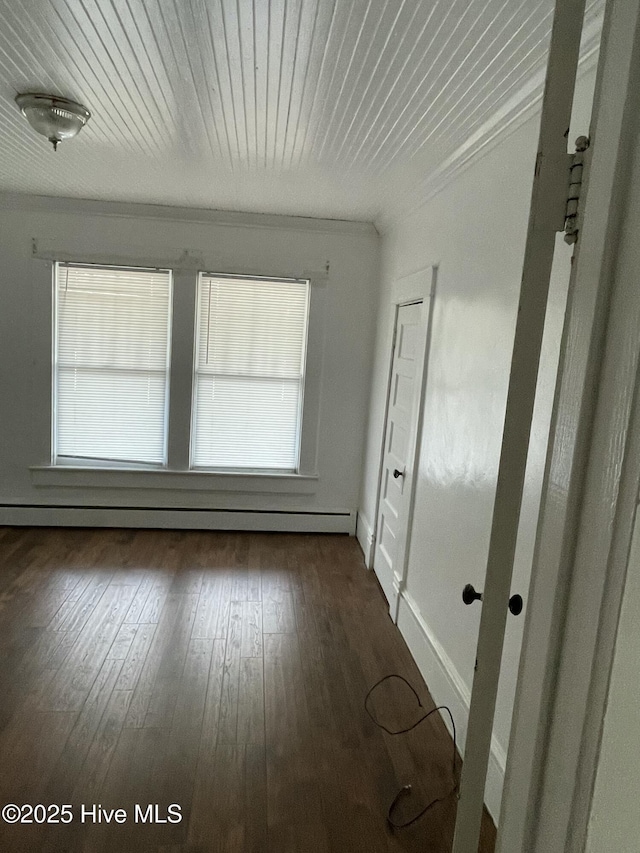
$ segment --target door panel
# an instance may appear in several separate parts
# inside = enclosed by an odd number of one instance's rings
[[[391,422],[390,427],[389,434],[388,451],[399,459],[406,459],[408,437],[406,429],[398,423]]]
[[[516,328],[493,516],[482,602],[472,605],[482,607],[474,677],[467,730],[453,853],[477,853],[486,779],[503,647],[527,456],[556,232],[563,229],[569,179],[569,162],[566,133],[570,122],[585,4],[584,0],[563,0],[556,4],[545,87]]]
[[[389,603],[393,605],[397,597],[398,579],[402,574],[408,523],[408,497],[410,493],[413,461],[410,457],[415,446],[426,337],[426,311],[424,301],[398,307],[395,340],[385,434],[383,464],[374,561],[374,569]]]

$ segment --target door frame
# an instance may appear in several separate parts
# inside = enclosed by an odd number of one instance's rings
[[[453,845],[453,853],[476,853],[478,847],[503,653],[531,432],[552,267],[558,232],[564,231],[572,161],[568,151],[568,137],[584,21],[585,0],[558,0],[555,6],[539,126],[537,152],[532,186],[503,428],[483,589],[473,682],[470,701]]]
[[[427,306],[427,320],[425,330],[424,351],[418,367],[418,393],[415,403],[417,415],[413,433],[409,440],[407,463],[410,469],[406,532],[394,568],[393,584],[394,598],[389,604],[389,611],[393,622],[397,624],[400,599],[406,583],[417,479],[415,475],[419,461],[420,441],[424,417],[424,405],[433,315],[434,299],[440,264],[434,263],[394,280],[391,301],[392,317],[387,376],[385,387],[385,400],[378,466],[377,485],[371,544],[371,569],[375,570],[375,557],[377,545],[379,516],[384,468],[384,460],[393,364],[395,353],[395,339],[399,309],[408,305],[420,303]]]
[[[637,319],[640,315],[640,292],[631,274],[616,269],[618,239],[625,220],[627,195],[635,137],[640,77],[640,0],[607,0],[591,127],[592,146],[588,153],[580,240],[574,259],[552,420],[540,515],[514,709],[496,853],[567,851],[577,853],[584,850],[616,635],[640,478],[640,408],[637,385],[640,365]]]

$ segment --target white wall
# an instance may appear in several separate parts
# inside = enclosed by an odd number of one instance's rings
[[[279,217],[250,216],[128,205],[8,196],[0,196],[0,398],[1,404],[0,493],[0,524],[18,518],[6,505],[42,505],[227,508],[337,512],[355,512],[359,494],[374,325],[375,299],[378,283],[378,236],[372,225]],[[98,258],[166,265],[187,251],[207,269],[297,276],[330,268],[326,283],[319,283],[316,305],[323,314],[310,368],[318,378],[317,480],[306,484],[299,494],[295,485],[279,492],[227,489],[220,478],[211,481],[178,479],[156,474],[153,487],[132,475],[107,487],[102,472],[91,474],[85,485],[37,485],[31,467],[50,464],[51,400],[51,262],[32,257],[32,238],[37,240],[39,253],[63,251],[63,260]],[[174,298],[178,303],[183,297],[177,275]],[[48,513],[48,520],[71,518]]]
[[[387,375],[393,320],[391,298],[394,281],[423,267],[438,265],[415,506],[406,591],[400,606],[399,624],[437,702],[451,705],[463,744],[481,607],[462,605],[461,592],[467,582],[482,590],[486,563],[535,156],[539,116],[535,115],[510,133],[414,214],[394,224],[382,238],[382,280],[364,480],[359,525],[364,531],[373,527]],[[570,265],[570,250],[559,235],[551,288],[512,590],[522,594],[526,603]],[[498,813],[524,619],[509,616],[501,681],[496,713],[491,767],[486,798],[493,815]],[[591,71],[581,76],[570,137],[587,132],[595,74]]]

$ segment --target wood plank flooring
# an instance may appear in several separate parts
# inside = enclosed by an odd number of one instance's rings
[[[341,536],[130,530],[0,528],[0,804],[73,804],[74,820],[68,824],[0,824],[0,849],[17,853],[146,853],[334,853],[393,851],[447,853],[451,849],[456,802],[451,796],[408,829],[392,831],[386,821],[387,807],[401,786],[410,782],[414,790],[397,815],[405,819],[433,798],[446,793],[451,783],[451,741],[438,714],[407,735],[392,737],[379,730],[363,711],[367,689],[383,676],[396,671],[416,685],[426,709],[433,703],[403,640],[392,621],[374,575],[365,570],[356,540]],[[408,689],[396,681],[386,683],[375,698],[375,712],[391,727],[409,726],[421,713]],[[178,823],[135,823],[135,804],[155,806],[163,819],[170,804],[179,804],[183,819]],[[123,824],[79,820],[81,804],[126,810],[128,820]],[[481,852],[494,849],[495,829],[485,814]]]

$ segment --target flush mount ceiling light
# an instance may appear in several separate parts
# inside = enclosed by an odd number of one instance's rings
[[[83,105],[62,97],[40,94],[26,93],[17,95],[15,100],[21,111],[35,131],[43,135],[51,142],[55,151],[59,142],[76,136],[90,118],[91,114]]]

